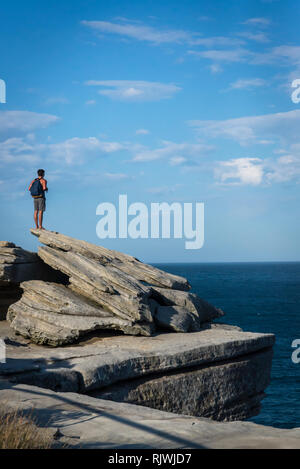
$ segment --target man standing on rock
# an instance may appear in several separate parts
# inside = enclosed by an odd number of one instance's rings
[[[34,220],[36,225],[36,229],[44,229],[43,224],[42,226],[43,220],[43,214],[46,209],[46,203],[45,192],[48,191],[47,182],[44,178],[45,172],[42,168],[37,171],[38,177],[39,178],[35,178],[31,183],[29,187],[29,190],[34,200]]]

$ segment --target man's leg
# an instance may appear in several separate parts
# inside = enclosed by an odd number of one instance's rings
[[[43,219],[43,212],[41,209],[39,212],[39,229],[44,229],[42,225]]]
[[[36,227],[37,230],[39,228],[38,221],[38,210],[34,210],[34,219]]]

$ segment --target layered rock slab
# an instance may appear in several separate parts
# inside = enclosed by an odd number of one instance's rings
[[[273,334],[259,334],[243,332],[228,326],[215,325],[211,328],[196,333],[165,333],[147,337],[115,336],[104,336],[82,345],[49,349],[32,344],[21,346],[7,345],[7,363],[0,365],[0,374],[13,378],[21,383],[32,384],[58,391],[89,393],[97,392],[97,396],[137,403],[164,410],[172,410],[176,412],[228,420],[247,417],[257,414],[264,391],[269,382],[274,338]]]
[[[80,254],[85,257],[96,261],[100,264],[105,266],[110,265],[115,267],[120,271],[150,285],[155,285],[159,287],[173,288],[179,290],[189,290],[190,286],[187,280],[179,276],[173,275],[141,262],[132,256],[113,250],[107,249],[101,246],[95,245],[82,240],[78,240],[59,233],[45,230],[37,230],[31,229],[31,233],[38,237],[40,242],[50,247],[58,249],[67,252],[74,252]]]
[[[6,319],[7,312],[10,305],[18,301],[22,295],[22,291],[19,284],[24,281],[36,279],[62,282],[66,281],[64,275],[54,270],[42,261],[40,257],[35,253],[25,250],[11,242],[5,241],[0,241],[0,320]]]
[[[14,330],[37,343],[54,346],[58,346],[75,342],[85,334],[101,329],[120,330],[126,334],[150,336],[157,329],[166,329],[178,332],[190,332],[199,331],[203,324],[223,315],[222,311],[187,291],[190,287],[188,281],[181,277],[167,273],[139,261],[133,257],[57,233],[44,230],[30,230],[45,245],[38,248],[38,255],[42,262],[68,279],[65,286],[52,286],[48,283],[23,282],[20,287],[25,291],[21,299],[10,307],[8,317]],[[71,301],[68,308],[64,308],[61,299],[63,295]],[[74,305],[77,301],[81,304],[74,315]]]
[[[265,396],[264,391],[269,384],[273,352],[269,349],[264,351],[250,354],[233,360],[226,360],[221,363],[207,366],[193,367],[191,371],[188,369],[177,372],[169,372],[162,376],[158,374],[112,385],[102,390],[93,392],[89,395],[98,398],[141,405],[170,412],[211,418],[218,421],[242,420],[259,414],[261,406],[261,401]]]
[[[53,435],[59,429],[61,437],[59,442],[70,447],[88,449],[94,448],[99,449],[173,449],[205,448],[226,449],[300,449],[300,428],[286,429],[260,425],[250,422],[216,422],[210,419],[165,412],[151,408],[99,399],[73,393],[54,392],[36,387],[22,384],[16,385],[0,380],[0,399],[11,411],[20,410],[34,416],[39,426],[53,428]]]
[[[21,287],[23,291],[22,299],[10,306],[7,316],[12,328],[25,337],[29,338],[34,342],[43,345],[57,346],[72,343],[80,339],[84,335],[102,329],[118,330],[126,333],[135,334],[148,333],[147,324],[144,331],[141,325],[136,325],[131,321],[114,316],[109,312],[100,308],[98,305],[90,304],[81,297],[62,285],[54,283],[38,281],[30,281],[21,283]]]

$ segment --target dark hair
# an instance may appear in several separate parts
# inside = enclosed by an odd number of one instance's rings
[[[38,176],[42,176],[41,177],[45,174],[45,172],[43,169],[39,169],[37,172]]]

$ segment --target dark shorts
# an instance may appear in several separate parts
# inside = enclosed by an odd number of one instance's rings
[[[34,200],[34,210],[36,211],[40,211],[44,212],[46,209],[46,203],[45,198],[37,198],[35,199]]]

